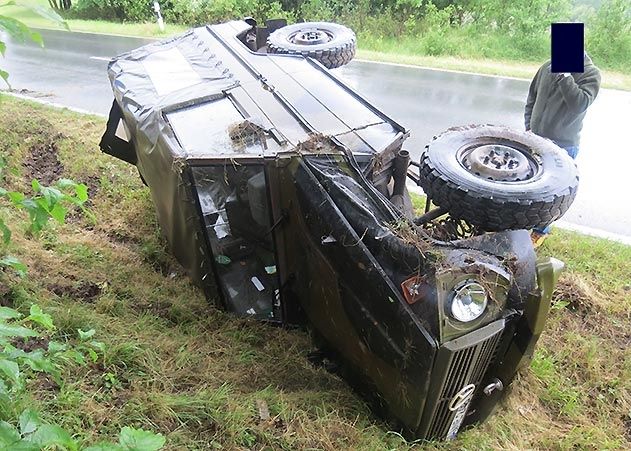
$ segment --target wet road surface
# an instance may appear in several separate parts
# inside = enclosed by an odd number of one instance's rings
[[[347,83],[412,132],[405,146],[416,158],[433,136],[452,126],[476,123],[502,124],[523,129],[523,112],[529,81],[357,61],[335,71]],[[577,159],[581,180],[579,192],[573,205],[558,224],[562,226],[614,238],[631,244],[631,204],[628,180],[631,176],[631,92],[604,89],[590,108],[585,120],[580,152]],[[10,81],[14,89],[50,101],[104,115],[108,113],[112,97],[106,70],[108,58],[151,41],[147,39],[41,30],[47,48],[42,49],[32,44],[10,43],[0,67],[10,72]]]

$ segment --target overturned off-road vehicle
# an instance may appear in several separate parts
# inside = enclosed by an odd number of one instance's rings
[[[575,194],[578,181],[573,161],[553,144],[535,135],[492,126],[472,126],[450,130],[434,139],[416,163],[402,147],[409,132],[340,81],[316,59],[326,54],[326,45],[317,51],[270,53],[265,41],[274,34],[250,21],[239,21],[193,29],[184,35],[148,45],[115,58],[108,67],[115,100],[101,146],[104,151],[137,166],[143,180],[150,188],[161,227],[176,257],[212,302],[237,314],[276,323],[309,324],[322,348],[333,354],[342,375],[412,437],[440,439],[453,438],[463,426],[486,418],[522,366],[528,363],[545,322],[553,289],[563,264],[553,259],[537,260],[526,228],[550,223],[567,209]],[[411,179],[422,186],[437,208],[415,217],[405,183]],[[327,24],[314,24],[282,36],[300,36],[302,46],[321,46]]]

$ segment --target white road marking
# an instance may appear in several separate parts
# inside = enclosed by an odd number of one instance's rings
[[[90,56],[89,59],[103,61],[107,61],[107,62],[111,61],[112,58],[108,57]]]
[[[631,237],[589,227],[571,223],[563,221],[557,221],[552,225],[559,227],[559,228],[576,232],[583,234],[606,239],[622,243],[631,246]]]
[[[459,70],[430,67],[409,64],[389,62],[383,61],[369,60],[354,58],[353,61],[365,63],[384,65],[416,69],[463,74],[469,75],[489,77],[522,81],[529,81],[529,79],[523,78],[500,75],[479,73]]]

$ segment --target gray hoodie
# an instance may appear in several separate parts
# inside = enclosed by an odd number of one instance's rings
[[[536,134],[551,139],[562,147],[577,146],[580,140],[579,135],[582,128],[582,123],[587,109],[597,96],[599,90],[601,78],[600,73],[587,54],[585,54],[584,73],[573,73],[569,76],[550,72],[550,61],[546,62],[538,71],[531,83],[525,110],[525,122],[526,130],[531,130]]]

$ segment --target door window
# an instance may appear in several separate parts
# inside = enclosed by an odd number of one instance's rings
[[[193,173],[208,239],[212,248],[214,262],[224,295],[229,308],[240,315],[265,319],[280,320],[280,307],[279,288],[273,237],[271,229],[271,219],[264,168],[264,165],[245,165],[228,162],[220,166],[193,167]]]

